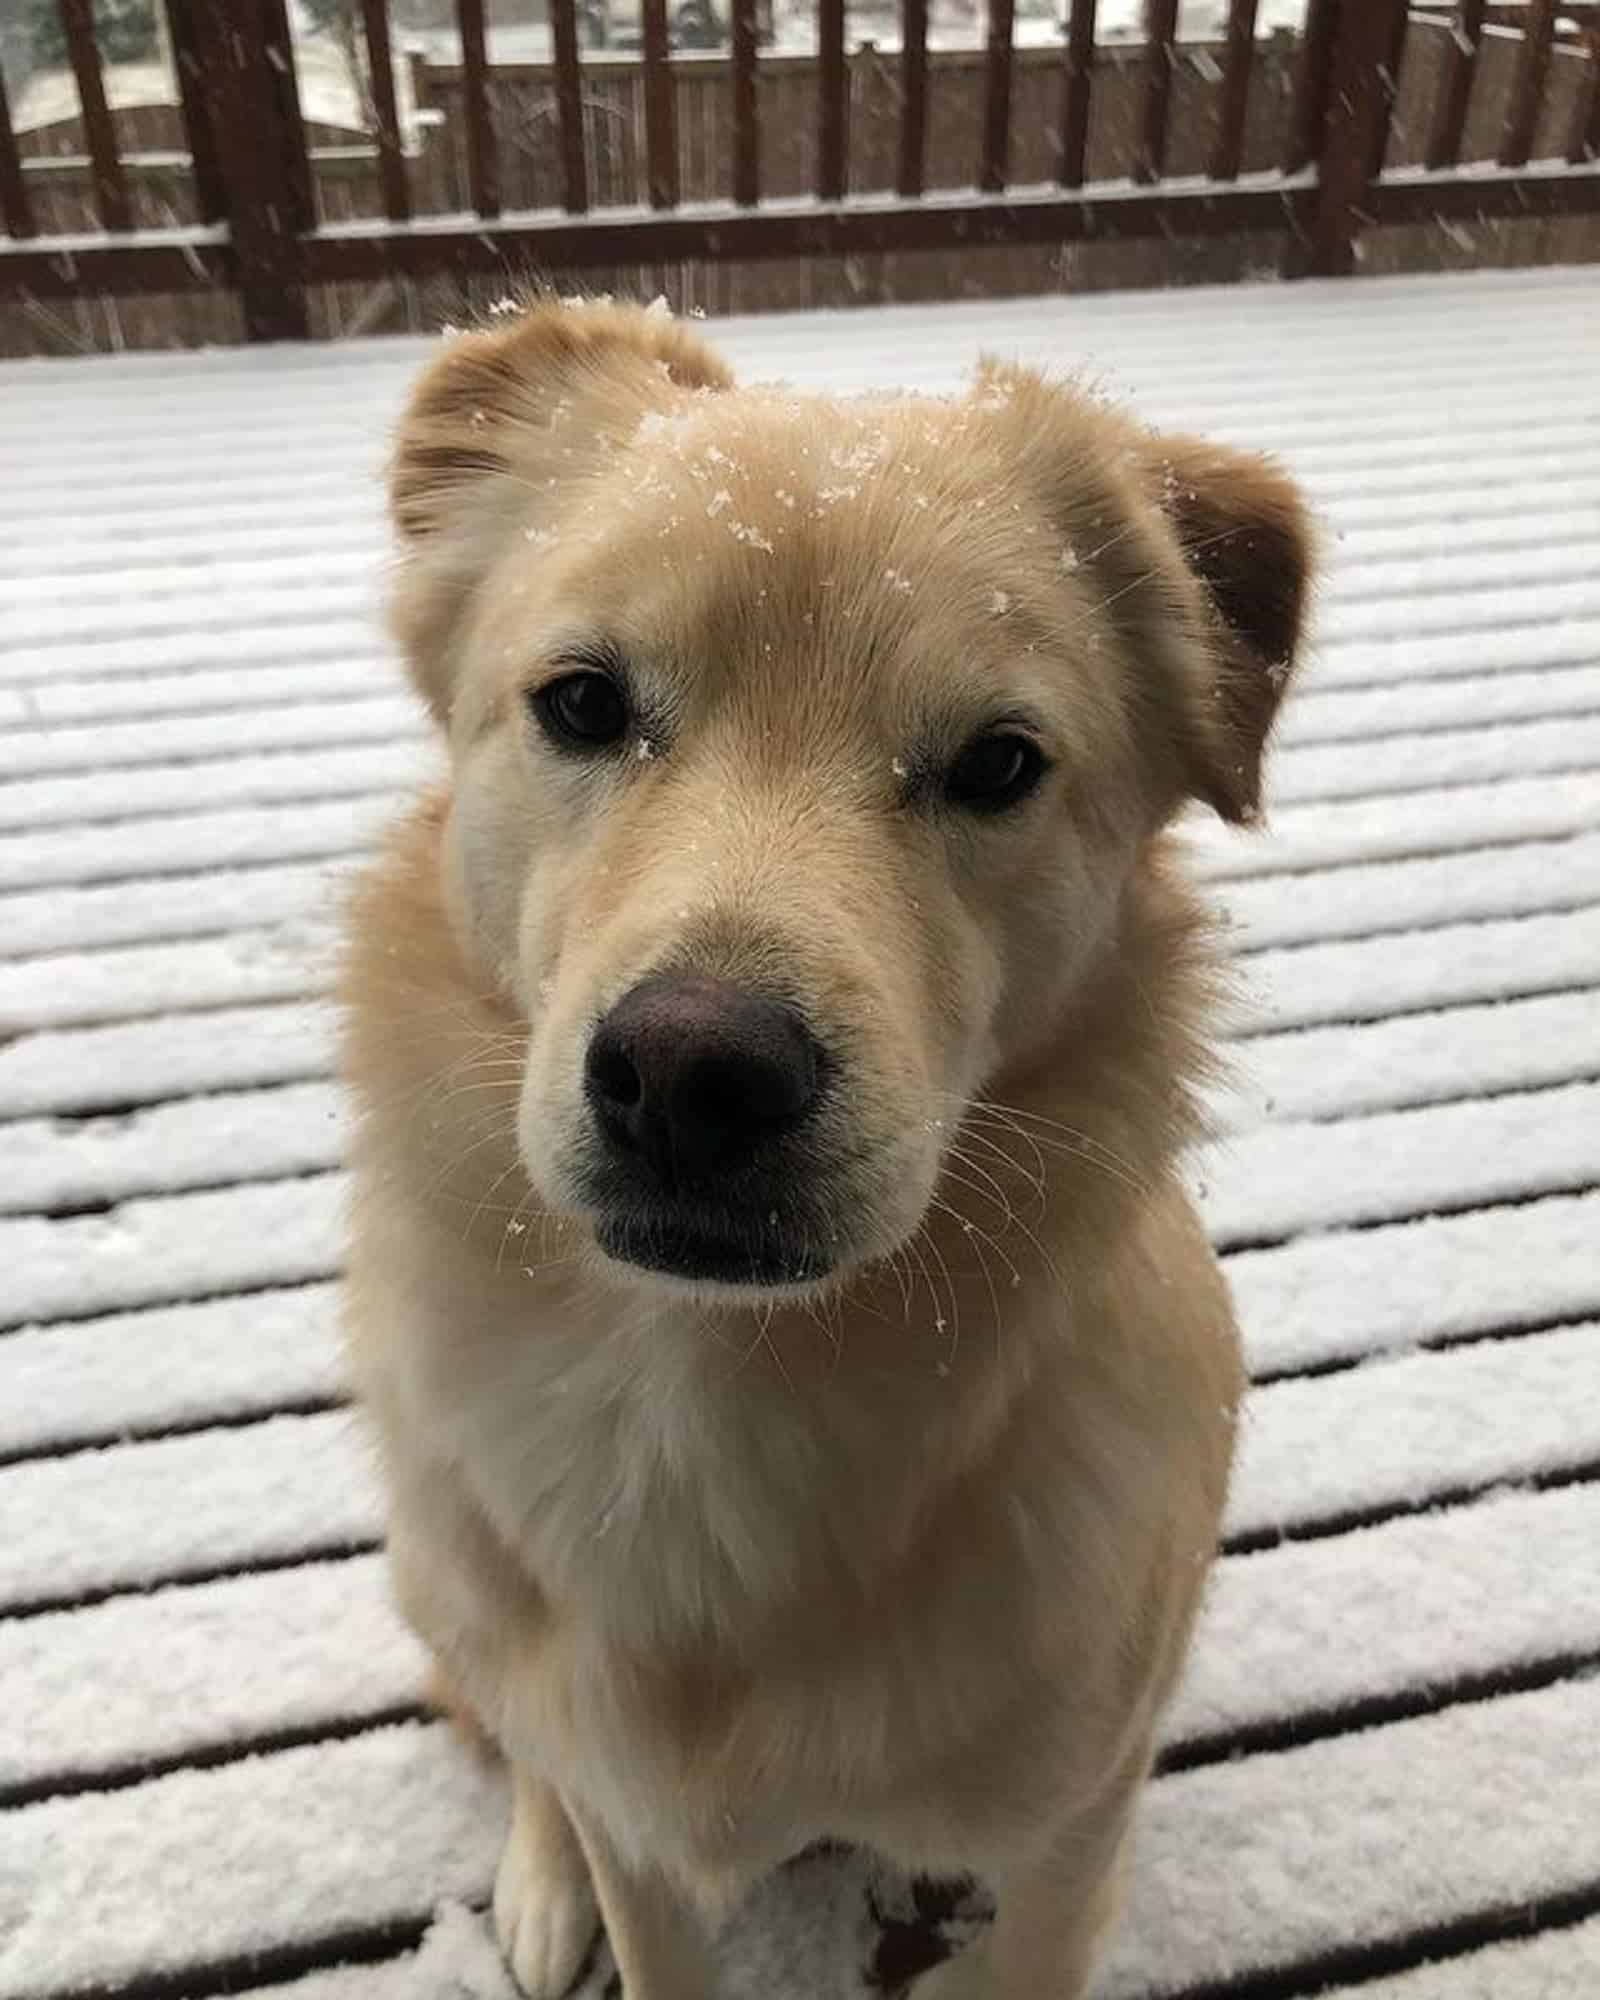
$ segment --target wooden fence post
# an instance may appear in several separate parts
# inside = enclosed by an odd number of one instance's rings
[[[253,341],[309,337],[300,234],[308,224],[309,176],[302,121],[286,115],[286,100],[293,87],[292,52],[285,44],[282,0],[195,0],[190,23],[198,72],[197,86],[215,153],[213,165],[224,218],[228,225],[247,338]]]
[[[1317,159],[1318,197],[1306,240],[1291,247],[1286,276],[1336,276],[1349,274],[1356,265],[1356,240],[1367,217],[1363,202],[1380,168],[1396,90],[1395,56],[1406,21],[1407,0],[1340,0],[1334,34],[1326,111]]]

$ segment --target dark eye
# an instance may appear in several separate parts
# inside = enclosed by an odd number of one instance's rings
[[[626,695],[616,679],[607,672],[585,669],[566,673],[535,691],[530,699],[533,711],[549,735],[561,746],[581,750],[605,749],[621,740],[630,725],[630,713]]]
[[[945,785],[946,795],[952,802],[977,812],[999,813],[1020,802],[1036,787],[1046,768],[1045,756],[1030,738],[1014,731],[997,730],[972,739],[949,769]]]

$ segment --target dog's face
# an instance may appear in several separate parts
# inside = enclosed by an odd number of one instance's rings
[[[803,1293],[896,1248],[923,1220],[968,1099],[1049,1051],[1069,1028],[1075,996],[1114,943],[1121,893],[1141,847],[1191,793],[1238,820],[1254,813],[1261,751],[1299,632],[1306,532],[1291,488],[1261,464],[1177,440],[1163,445],[1080,397],[1027,376],[987,371],[966,400],[836,403],[733,389],[715,357],[672,322],[629,310],[546,307],[502,330],[455,341],[422,382],[401,433],[392,493],[404,550],[396,623],[421,687],[448,730],[454,768],[446,888],[463,946],[528,1025],[517,1138],[530,1178],[551,1209],[582,1218],[611,1263],[706,1295]]]

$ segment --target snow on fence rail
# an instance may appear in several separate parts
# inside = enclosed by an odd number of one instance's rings
[[[29,181],[49,161],[22,156],[0,85],[0,295],[31,303],[98,293],[237,293],[248,338],[305,337],[312,328],[306,289],[324,283],[502,276],[514,268],[596,273],[621,267],[1212,237],[1264,230],[1282,238],[1285,273],[1339,275],[1354,269],[1362,228],[1429,220],[1456,234],[1479,220],[1600,214],[1600,11],[1584,0],[1539,0],[1517,12],[1464,0],[1449,13],[1392,0],[1308,0],[1299,37],[1258,42],[1256,0],[1231,0],[1225,36],[1194,75],[1179,64],[1177,0],[1144,0],[1142,44],[1111,46],[1093,0],[1066,0],[1057,50],[1018,30],[1016,0],[989,0],[981,55],[930,47],[930,0],[901,0],[895,34],[860,51],[875,80],[865,107],[843,0],[817,0],[815,57],[763,51],[762,0],[730,0],[728,55],[674,62],[667,0],[640,0],[641,46],[631,77],[600,80],[580,58],[579,0],[550,0],[550,62],[506,67],[491,63],[482,0],[457,0],[459,59],[444,121],[457,129],[427,142],[413,104],[405,120],[385,0],[361,0],[364,117],[378,216],[338,220],[313,165],[285,0],[245,0],[225,10],[166,3],[194,221],[160,228],[140,226],[87,0],[59,0],[97,231],[42,234]],[[1403,78],[1424,48],[1433,67],[1417,164],[1398,162],[1394,113]],[[532,120],[548,137],[555,204],[523,206],[516,156]],[[1499,130],[1489,158],[1462,163],[1469,107],[1498,62]],[[930,132],[960,129],[966,186],[929,188],[951,162],[930,159]],[[1287,86],[1280,131],[1262,171],[1250,107]],[[628,170],[613,172],[596,149],[600,122],[625,133]],[[1183,123],[1206,127],[1193,161],[1172,164]],[[952,80],[965,91],[956,125],[943,115]],[[1508,71],[1491,38],[1519,44]],[[783,73],[785,117],[769,117]],[[1267,47],[1289,66],[1266,77]],[[1114,159],[1099,135],[1115,129]]]

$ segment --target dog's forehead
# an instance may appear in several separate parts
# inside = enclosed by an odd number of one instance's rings
[[[845,399],[803,395],[775,387],[690,396],[671,409],[646,412],[628,444],[629,469],[647,487],[664,485],[714,502],[721,491],[752,504],[773,503],[781,510],[828,508],[872,496],[912,505],[918,479],[944,486],[996,476],[994,445],[983,429],[987,407],[968,398],[869,396]]]

